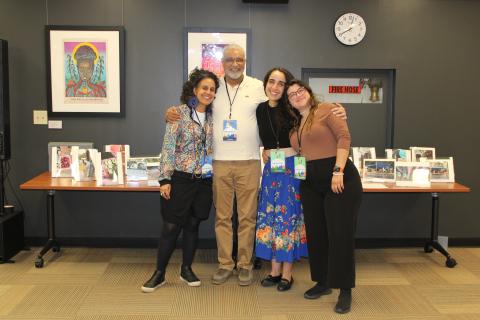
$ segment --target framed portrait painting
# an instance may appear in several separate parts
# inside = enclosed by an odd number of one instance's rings
[[[100,116],[124,116],[124,27],[65,26],[46,25],[47,93],[48,113],[50,117],[81,116],[93,117]]]
[[[249,59],[251,51],[251,38],[249,29],[192,28],[185,28],[184,43],[184,80],[188,79],[188,75],[194,68],[206,69],[215,73],[218,77],[222,77],[224,73],[222,62],[223,50],[228,44],[236,44],[240,46],[245,50],[246,56],[246,73],[250,75],[251,67]]]

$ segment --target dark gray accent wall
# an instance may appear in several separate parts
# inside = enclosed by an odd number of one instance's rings
[[[165,126],[163,115],[165,108],[178,102],[183,78],[183,27],[252,28],[252,75],[260,78],[273,66],[284,66],[300,77],[302,68],[373,68],[396,69],[395,127],[395,147],[422,146],[435,146],[439,155],[454,156],[457,181],[469,186],[474,190],[469,194],[449,194],[440,196],[440,234],[458,238],[480,238],[480,204],[476,200],[480,183],[478,159],[480,142],[477,125],[479,119],[478,82],[480,71],[480,38],[477,33],[477,16],[480,11],[480,2],[468,0],[336,0],[293,0],[287,5],[247,5],[238,0],[191,0],[183,1],[149,0],[83,0],[80,9],[78,1],[64,0],[0,0],[0,37],[9,41],[12,150],[11,170],[9,176],[13,189],[7,186],[9,202],[17,203],[12,192],[18,193],[26,211],[26,237],[44,237],[46,233],[45,193],[37,191],[20,191],[18,185],[47,169],[47,145],[49,141],[92,141],[100,148],[107,143],[130,143],[133,155],[159,154]],[[63,118],[63,130],[52,130],[32,124],[32,109],[46,109],[46,84],[44,27],[46,23],[56,25],[124,25],[126,32],[126,116],[122,118]],[[157,238],[161,225],[158,195],[149,193],[56,192],[57,234],[62,237],[83,238]],[[421,238],[429,235],[431,201],[429,195],[407,194],[388,195],[365,194],[358,227],[358,238]],[[366,21],[368,29],[365,41],[354,47],[346,47],[336,41],[333,34],[333,23],[338,16],[349,11],[360,13]],[[210,239],[214,237],[213,216],[201,228],[201,238]],[[365,126],[376,125],[365,118]]]

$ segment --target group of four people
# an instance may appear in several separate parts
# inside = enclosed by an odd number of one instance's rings
[[[183,87],[180,106],[169,108],[166,116],[168,121],[162,149],[160,188],[163,223],[159,245],[156,271],[142,287],[142,292],[152,292],[165,283],[165,271],[179,234],[183,230],[183,257],[180,276],[189,286],[200,286],[200,281],[191,268],[197,245],[199,223],[207,218],[213,201],[216,209],[215,229],[218,252],[219,267],[211,279],[214,284],[221,284],[227,281],[237,266],[239,285],[249,285],[252,281],[252,257],[254,248],[257,257],[271,261],[271,271],[261,282],[262,286],[276,286],[279,291],[289,290],[294,281],[292,274],[293,262],[308,255],[312,280],[317,283],[303,295],[309,300],[331,293],[331,288],[340,288],[340,294],[334,310],[339,313],[349,312],[351,307],[351,290],[355,285],[354,236],[357,216],[361,200],[362,190],[358,172],[348,158],[351,140],[343,108],[327,103],[318,103],[310,87],[282,68],[274,68],[267,73],[263,81],[244,75],[246,59],[244,49],[235,44],[225,47],[222,62],[226,76],[219,79],[210,71],[195,69]],[[236,262],[232,259],[233,241],[232,215],[234,197],[237,201],[238,223],[238,249]],[[259,146],[262,142],[265,150],[263,156],[266,161],[259,190],[260,170]]]

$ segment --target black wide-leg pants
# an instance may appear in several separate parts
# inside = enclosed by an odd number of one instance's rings
[[[312,280],[332,288],[355,288],[355,259],[354,255],[355,243],[355,233],[358,213],[363,193],[361,181],[357,170],[351,161],[347,161],[344,173],[344,191],[340,194],[335,194],[331,189],[332,173],[336,157],[307,161],[307,179],[301,182],[301,194],[307,237],[311,275]]]

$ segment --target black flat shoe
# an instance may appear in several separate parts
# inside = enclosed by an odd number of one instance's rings
[[[332,291],[331,289],[325,286],[318,283],[317,284],[308,290],[304,293],[304,298],[309,299],[317,299],[321,297],[323,295],[327,295],[331,293]]]
[[[182,267],[184,266],[181,267],[180,278],[181,280],[187,283],[188,286],[196,287],[201,285],[201,281],[198,278],[194,273],[191,267]]]
[[[261,280],[261,285],[264,287],[269,287],[274,286],[278,284],[282,278],[282,277],[281,273],[279,276],[273,276],[269,274],[268,276]]]
[[[290,289],[294,281],[293,276],[290,281],[286,279],[282,278],[278,284],[277,286],[277,290],[282,292]]]
[[[348,290],[341,289],[338,299],[338,300],[335,306],[334,310],[336,313],[343,314],[347,313],[351,311],[351,304],[352,300],[351,289],[346,289]]]
[[[146,282],[144,284],[141,288],[142,292],[146,293],[150,293],[154,291],[165,283],[165,272],[160,271],[156,270],[150,279]]]

